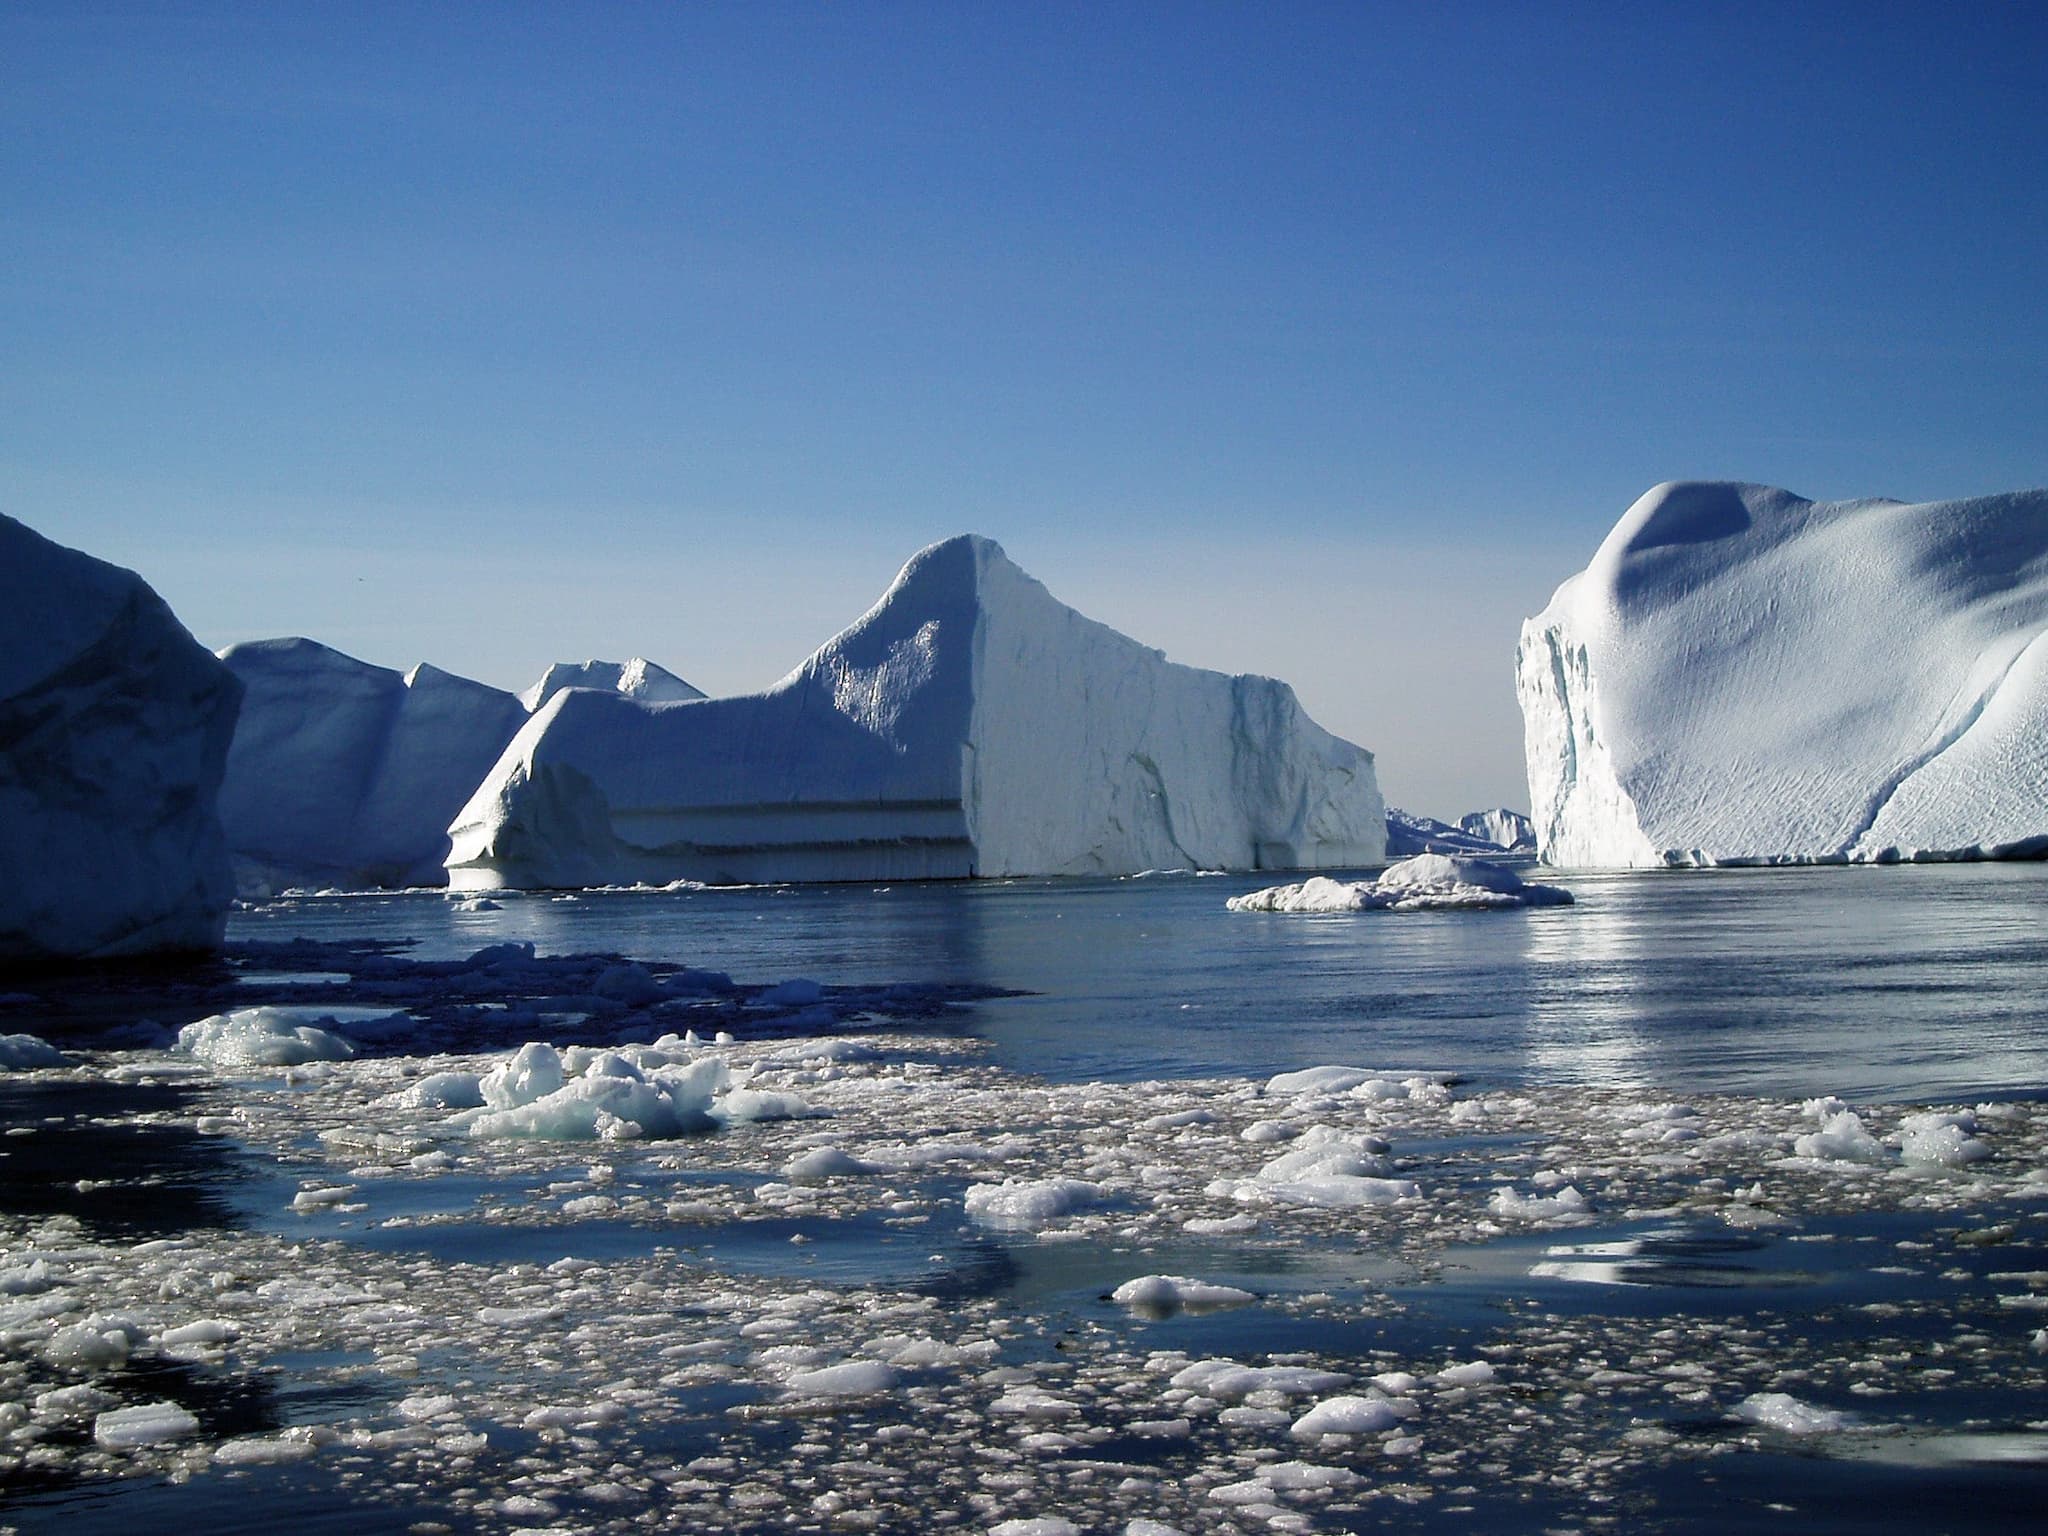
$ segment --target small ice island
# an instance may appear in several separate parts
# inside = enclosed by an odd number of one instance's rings
[[[919,552],[876,606],[764,694],[697,701],[652,702],[611,692],[569,689],[540,706],[450,826],[449,885],[468,889],[576,887],[695,879],[716,883],[1134,873],[1151,868],[1310,869],[1376,864],[1385,856],[1385,814],[1370,753],[1315,726],[1284,682],[1186,667],[1062,605],[988,539],[962,535]]]
[[[1885,500],[1817,503],[1769,486],[1674,482],[1653,488],[1630,508],[1593,557],[1522,630],[1516,668],[1540,857],[1558,866],[1628,867],[2030,856],[2048,852],[2048,490],[1912,505]]]
[[[1573,904],[1574,897],[1563,887],[1524,881],[1510,868],[1477,859],[1426,853],[1392,864],[1372,881],[1344,882],[1319,876],[1300,883],[1271,887],[1228,899],[1226,909],[1241,912],[1335,913],[1367,911],[1491,910]]]

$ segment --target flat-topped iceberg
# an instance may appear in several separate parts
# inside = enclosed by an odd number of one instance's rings
[[[1318,876],[1301,883],[1271,887],[1228,899],[1227,910],[1246,912],[1332,913],[1365,911],[1480,910],[1572,904],[1573,896],[1561,887],[1522,881],[1513,870],[1480,860],[1431,853],[1418,855],[1388,867],[1373,881],[1344,882]]]
[[[0,964],[91,960],[210,950],[219,946],[233,889],[216,801],[241,689],[232,674],[196,642],[142,577],[44,538],[19,522],[0,516],[0,604],[8,638],[0,673]]]
[[[1563,583],[1544,612],[1523,625],[1516,666],[1540,855],[1551,864],[1586,867],[1917,859],[2037,854],[2048,849],[2048,491],[1912,505],[1883,500],[1817,504],[1773,487],[1677,482],[1654,488],[1629,509],[1584,571]]]
[[[645,659],[556,664],[519,696],[421,663],[405,673],[365,662],[308,639],[284,638],[238,644],[218,653],[246,687],[243,707],[227,762],[220,803],[241,895],[257,897],[295,886],[362,888],[444,885],[450,823],[534,709],[568,688],[592,688],[653,701],[703,698],[694,687]]]
[[[1384,846],[1384,812],[1369,753],[1318,728],[1283,682],[1190,669],[1063,606],[986,539],[962,536],[921,551],[872,610],[765,694],[694,702],[646,703],[614,693],[568,690],[543,704],[451,826],[450,884],[460,887],[562,887],[696,879],[717,882],[1130,873],[1159,868],[1315,868],[1377,863]]]
[[[265,895],[289,886],[375,887],[443,884],[448,820],[490,768],[527,715],[513,694],[421,664],[407,673],[366,663],[308,639],[285,638],[234,645],[219,654],[245,686],[245,701],[228,760],[220,802],[242,894]]]

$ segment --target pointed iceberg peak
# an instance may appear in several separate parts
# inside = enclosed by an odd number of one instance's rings
[[[535,713],[558,692],[568,688],[588,688],[606,690],[652,703],[695,701],[706,696],[688,682],[645,658],[635,656],[622,663],[593,660],[576,663],[552,663],[539,680],[517,696],[528,713]]]
[[[1150,868],[1288,868],[1372,864],[1384,855],[1385,820],[1369,753],[1316,728],[1285,683],[1186,668],[1061,604],[989,539],[966,534],[916,553],[876,604],[768,692],[663,711],[617,695],[574,693],[531,720],[451,828],[450,883],[466,886],[552,886],[641,881],[852,880],[1030,874],[1127,874]]]

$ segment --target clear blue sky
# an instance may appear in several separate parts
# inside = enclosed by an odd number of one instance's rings
[[[1667,477],[1761,479],[1813,496],[1945,497],[2042,483],[2048,421],[2048,120],[2039,95],[2048,10],[2026,5],[1286,4],[175,6],[3,1],[0,19],[0,511],[148,575],[207,643],[302,632],[386,665],[422,659],[518,687],[554,658],[645,653],[716,693],[764,686],[866,606],[915,547],[960,530],[987,533],[1070,603],[1192,663],[1287,677],[1322,723],[1376,750],[1390,800],[1440,814],[1525,798],[1510,677],[1514,633],[1644,488]]]

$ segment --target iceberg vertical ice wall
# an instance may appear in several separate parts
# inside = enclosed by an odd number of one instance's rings
[[[1631,507],[1584,571],[1563,583],[1544,612],[1524,624],[1516,658],[1533,812],[1543,858],[1557,865],[1619,866],[2000,856],[2048,849],[2048,491],[1914,505],[1882,500],[1819,504],[1771,487],[1680,482],[1656,487]]]
[[[765,694],[653,705],[606,692],[564,692],[537,711],[452,826],[451,885],[541,887],[691,878],[715,881],[873,879],[1025,874],[1118,874],[1155,867],[1260,868],[1337,867],[1377,862],[1384,854],[1384,812],[1368,753],[1315,727],[1282,682],[1189,669],[1061,605],[988,540],[962,536],[913,557],[880,603]]]
[[[422,664],[408,674],[371,665],[307,639],[291,638],[237,644],[220,654],[247,688],[220,802],[242,892],[264,895],[287,886],[398,886],[442,883],[448,821],[527,717],[514,695]]]
[[[0,516],[0,605],[10,642],[0,652],[0,963],[109,958],[209,950],[221,942],[232,886],[216,801],[241,689],[232,674],[195,641],[140,576],[46,540],[18,522]]]

